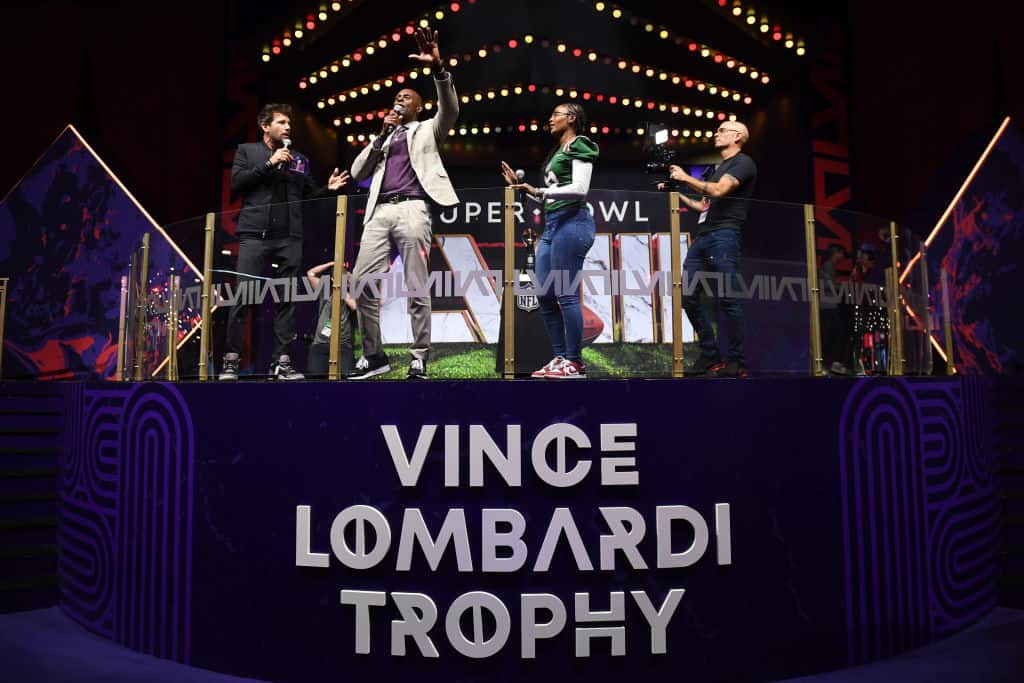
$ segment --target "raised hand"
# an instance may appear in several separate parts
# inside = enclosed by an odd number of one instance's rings
[[[441,65],[441,59],[438,47],[438,40],[439,32],[426,28],[419,28],[414,35],[416,40],[419,54],[410,54],[409,58],[417,61],[424,65]]]
[[[502,161],[501,164],[501,171],[504,179],[508,185],[514,185],[519,182],[518,178],[513,170],[506,162]]]
[[[347,171],[341,172],[336,168],[335,168],[327,183],[328,189],[332,191],[338,191],[352,179]]]

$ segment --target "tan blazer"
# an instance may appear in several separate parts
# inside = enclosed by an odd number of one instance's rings
[[[459,115],[459,105],[450,72],[442,79],[433,79],[437,90],[438,112],[434,117],[423,122],[413,121],[407,124],[406,138],[411,164],[421,185],[432,201],[443,206],[453,206],[459,201],[443,164],[439,149]],[[358,183],[373,174],[364,219],[364,225],[371,219],[377,201],[393,132],[385,140],[380,150],[374,149],[373,143],[368,144],[352,164],[351,175]]]

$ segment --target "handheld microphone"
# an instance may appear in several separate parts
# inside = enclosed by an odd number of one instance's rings
[[[400,115],[404,115],[404,105],[396,103],[393,107],[393,111]],[[389,135],[395,130],[396,126],[389,124],[386,129],[385,136]]]
[[[515,169],[515,175],[518,183],[524,183],[526,175],[524,169]],[[519,190],[517,193],[518,197],[518,201],[525,206],[525,190]]]
[[[292,143],[290,138],[283,138],[282,142],[285,150],[289,150]],[[284,165],[285,162],[281,161],[276,165],[276,169],[281,169]]]

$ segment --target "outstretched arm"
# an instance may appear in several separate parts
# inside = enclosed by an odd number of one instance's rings
[[[439,32],[427,28],[417,29],[415,36],[419,52],[415,54],[410,54],[409,58],[432,68],[438,101],[438,112],[434,125],[435,138],[439,143],[446,138],[449,131],[458,119],[459,113],[459,104],[450,73],[446,70],[439,51],[438,42]]]
[[[735,177],[726,173],[717,181],[702,181],[691,176],[678,166],[672,164],[669,168],[671,179],[683,183],[708,197],[717,198],[726,196],[738,187],[740,183]]]

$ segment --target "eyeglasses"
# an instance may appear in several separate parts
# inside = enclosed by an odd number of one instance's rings
[[[559,111],[552,111],[552,116],[560,115],[563,116],[567,116],[571,114],[569,112]]]
[[[730,132],[739,134],[741,132],[740,131],[733,129],[727,129],[721,128],[716,131],[716,134],[721,134]]]

